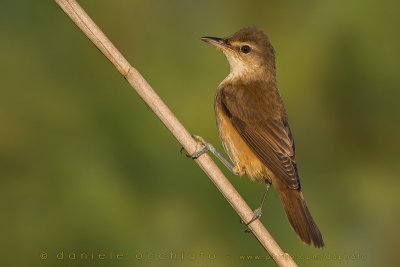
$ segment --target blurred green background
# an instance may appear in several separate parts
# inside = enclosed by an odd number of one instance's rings
[[[266,253],[252,235],[245,233],[237,215],[195,163],[179,153],[180,145],[105,58],[87,39],[53,1],[20,1],[1,1],[0,8],[1,57],[0,124],[0,265],[8,266],[274,266],[272,260],[265,260]],[[304,245],[290,227],[276,191],[270,190],[261,220],[284,250],[293,255],[299,266],[393,266],[397,261],[399,230],[400,116],[400,68],[399,1],[210,1],[130,1],[126,0],[110,1],[87,0],[80,3],[132,65],[137,68],[190,132],[201,135],[222,151],[215,124],[213,109],[213,99],[216,88],[229,72],[229,67],[222,53],[199,40],[202,35],[225,37],[246,26],[255,25],[266,31],[276,51],[278,84],[285,103],[296,144],[298,166],[304,194],[311,212],[324,236],[326,248],[321,251]],[[233,176],[221,168],[251,207],[258,206],[264,185]],[[68,254],[93,253],[107,253],[106,260],[71,260]],[[241,256],[261,256],[265,259],[241,259]],[[114,257],[118,252],[124,255],[120,261]],[[42,252],[47,253],[47,259],[39,259]],[[56,259],[63,252],[64,260]],[[170,253],[178,258],[171,260]]]

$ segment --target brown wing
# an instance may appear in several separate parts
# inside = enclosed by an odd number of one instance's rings
[[[221,100],[224,111],[230,119],[234,127],[260,160],[264,164],[289,187],[293,189],[300,189],[300,185],[297,173],[297,169],[295,159],[295,149],[289,126],[283,108],[283,104],[278,93],[273,91],[274,89],[261,88],[269,84],[259,84],[240,85],[240,88],[235,85],[227,85],[221,88]],[[284,113],[284,116],[280,115]]]

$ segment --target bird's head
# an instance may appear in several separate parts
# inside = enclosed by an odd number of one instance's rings
[[[274,50],[267,36],[262,31],[255,27],[247,27],[225,38],[209,37],[202,37],[201,40],[213,45],[220,49],[225,55],[230,65],[231,75],[236,76],[250,75],[255,73],[266,74],[271,74],[275,75],[275,59]]]

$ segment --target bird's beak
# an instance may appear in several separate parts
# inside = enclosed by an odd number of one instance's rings
[[[228,49],[232,49],[230,45],[226,44],[225,40],[221,38],[213,37],[201,37],[200,39],[210,44],[215,46],[220,49],[224,50]]]

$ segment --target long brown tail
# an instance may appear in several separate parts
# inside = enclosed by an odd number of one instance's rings
[[[307,207],[302,194],[301,191],[290,189],[285,186],[281,186],[283,187],[277,188],[284,207],[286,213],[288,218],[291,225],[294,229],[303,242],[309,245],[313,243],[315,247],[320,248],[324,247],[324,243],[321,234],[312,217]]]

